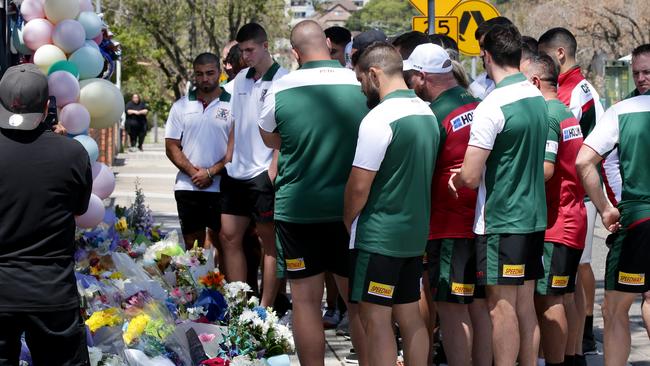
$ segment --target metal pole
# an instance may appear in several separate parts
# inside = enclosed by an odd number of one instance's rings
[[[471,75],[472,79],[475,79],[477,75],[477,57],[472,57],[471,62]]]
[[[435,0],[428,0],[428,9],[427,7],[428,13],[427,11],[428,19],[428,34],[435,34]]]
[[[102,10],[101,4],[101,0],[95,0],[95,12],[99,14],[100,12],[101,14],[101,8]]]
[[[158,144],[158,113],[156,112],[154,112],[153,119],[154,138],[154,143]]]

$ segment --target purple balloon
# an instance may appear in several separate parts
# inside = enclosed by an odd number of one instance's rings
[[[96,195],[102,199],[107,199],[112,193],[115,188],[116,180],[115,182],[115,177],[112,171],[109,167],[102,163],[97,162],[93,162],[92,165],[93,182],[92,189],[92,193]]]
[[[20,8],[21,14],[27,23],[28,22],[35,19],[41,18],[45,18],[44,5],[42,1],[38,0],[26,0],[22,2]]]
[[[84,106],[78,103],[70,103],[61,109],[59,119],[68,132],[69,133],[74,135],[81,134],[89,128],[90,122],[90,114]]]
[[[70,19],[61,21],[57,24],[52,35],[53,43],[60,48],[66,53],[69,54],[82,47],[85,41],[85,31],[83,26],[80,22]]]
[[[23,29],[23,39],[26,46],[34,51],[44,45],[52,43],[52,34],[54,30],[54,26],[48,21],[44,19],[33,19],[26,24]]]
[[[93,228],[102,222],[105,213],[105,209],[102,200],[94,194],[92,193],[89,201],[88,210],[84,214],[75,218],[77,226],[83,228]]]
[[[79,83],[75,77],[71,73],[64,71],[56,71],[49,76],[48,79],[49,94],[56,97],[57,105],[62,107],[78,101],[80,93],[80,88]]]

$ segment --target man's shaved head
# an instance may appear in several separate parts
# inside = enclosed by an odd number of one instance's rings
[[[329,48],[328,48],[326,36],[320,25],[316,22],[311,20],[306,20],[299,23],[292,29],[290,39],[292,47],[301,55],[311,55],[315,53],[325,52],[329,55]]]

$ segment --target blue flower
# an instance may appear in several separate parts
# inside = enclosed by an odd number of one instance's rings
[[[263,321],[266,321],[267,316],[267,312],[265,308],[260,306],[257,306],[253,308],[253,309]]]

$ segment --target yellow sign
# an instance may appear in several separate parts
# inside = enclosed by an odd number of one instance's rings
[[[635,274],[623,272],[619,272],[618,281],[620,284],[634,286],[641,286],[645,284],[645,274],[643,273],[639,274]]]
[[[480,48],[478,40],[476,40],[474,35],[478,25],[487,20],[501,15],[494,6],[487,2],[480,0],[467,0],[458,4],[448,15],[459,18],[459,29],[458,44],[460,52],[469,56],[476,56],[480,55]]]
[[[368,290],[368,294],[375,295],[381,297],[390,299],[393,297],[394,287],[389,285],[379,283],[372,281],[371,280],[369,286]]]
[[[462,296],[473,296],[474,292],[475,286],[474,284],[464,284],[460,283],[452,282],[451,288],[451,292],[453,295]]]
[[[435,0],[435,12],[436,16],[443,16],[449,14],[450,12],[461,0]],[[418,11],[424,15],[428,14],[428,0],[408,0]]]
[[[443,34],[448,36],[452,38],[458,43],[458,18],[445,16],[435,17],[435,33],[439,34]],[[412,26],[413,30],[425,33],[428,33],[428,18],[425,16],[418,16],[412,18]]]
[[[552,288],[564,288],[568,287],[569,281],[570,276],[553,276],[552,279]]]
[[[505,265],[504,263],[503,267],[502,276],[508,278],[520,278],[525,276],[525,265]]]
[[[461,53],[470,56],[478,56],[480,52],[479,44],[474,35],[478,25],[487,20],[501,15],[496,8],[488,2],[483,0],[435,0],[435,13],[436,17],[435,26],[435,32],[448,35],[457,41]],[[427,0],[409,0],[412,5],[425,16],[418,16],[413,18],[413,30],[415,30],[427,33],[428,27],[427,16]],[[455,17],[455,21],[450,19]],[[443,20],[442,24],[439,19]]]
[[[305,262],[303,258],[298,258],[296,259],[287,259],[285,260],[286,266],[288,271],[300,271],[305,269]]]

